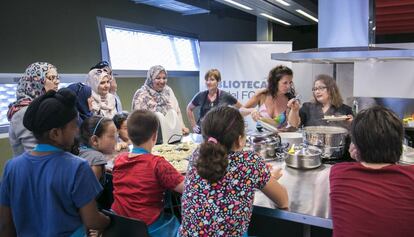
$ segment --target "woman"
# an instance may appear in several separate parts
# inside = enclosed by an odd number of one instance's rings
[[[267,88],[259,91],[244,105],[244,108],[253,108],[259,106],[258,110],[254,109],[250,110],[253,120],[263,120],[278,128],[284,128],[289,124],[296,127],[299,123],[299,119],[297,116],[293,116],[293,111],[297,111],[299,108],[299,104],[295,98],[294,90],[292,85],[293,73],[291,69],[286,66],[280,65],[270,70],[267,82]]]
[[[150,69],[147,73],[147,77],[145,82],[143,86],[135,92],[132,102],[132,111],[139,109],[148,110],[154,112],[159,112],[165,115],[169,109],[174,110],[177,114],[181,128],[182,132],[186,135],[189,131],[189,129],[185,127],[182,117],[178,102],[171,88],[166,85],[167,81],[167,72],[164,67],[157,65],[150,68]]]
[[[7,117],[10,122],[9,131],[9,139],[12,149],[14,157],[20,155],[25,151],[32,150],[36,143],[36,141],[32,133],[23,126],[22,121],[28,105],[36,98],[44,94],[48,91],[53,90],[57,91],[59,83],[59,76],[56,67],[49,63],[45,62],[35,62],[28,66],[24,74],[20,79],[17,86],[16,95],[17,100],[13,103],[9,105],[9,109],[7,113]]]
[[[101,69],[108,73],[110,77],[110,87],[109,92],[114,95],[117,113],[121,113],[123,111],[122,106],[121,100],[117,94],[117,83],[115,77],[114,77],[112,69],[110,65],[107,61],[101,61],[90,69],[90,70],[97,69]]]
[[[221,80],[221,75],[218,69],[210,69],[205,75],[205,80],[206,86],[208,90],[197,93],[188,105],[187,108],[187,115],[194,132],[196,133],[200,133],[200,122],[204,116],[208,111],[214,107],[224,105],[232,105],[238,109],[243,105],[228,92],[219,90],[218,85]],[[199,117],[196,123],[193,111],[193,110],[200,105]]]
[[[78,83],[72,84],[67,87],[72,90],[76,95],[77,97],[76,106],[79,113],[78,121],[78,125],[81,125],[84,119],[91,117],[94,114],[91,112],[93,99],[92,96],[92,92],[91,87],[88,86],[80,82]]]
[[[320,125],[335,126],[340,126],[344,127],[349,128],[353,118],[352,113],[352,108],[344,104],[340,93],[335,81],[331,76],[321,74],[323,75],[318,75],[314,82],[314,86],[312,89],[314,98],[315,99],[311,102],[304,103],[298,114],[295,109],[295,115],[300,117],[300,123],[304,126],[316,126]],[[347,117],[345,121],[330,121],[323,118],[326,116],[338,116],[340,115],[346,115]]]
[[[354,119],[351,129],[352,144],[350,150],[351,156],[359,162],[346,162],[337,164],[332,167],[330,173],[330,198],[334,237],[347,236],[357,237],[368,236],[384,237],[389,236],[412,236],[414,229],[412,222],[414,218],[414,166],[405,166],[397,164],[402,154],[403,134],[403,126],[401,121],[395,113],[388,109],[378,106],[361,111]]]
[[[101,69],[93,69],[88,73],[88,77],[86,83],[86,84],[90,86],[92,90],[92,111],[94,115],[98,115],[106,117],[112,119],[117,112],[116,110],[115,99],[113,95],[109,93],[110,85],[110,81],[111,77],[108,73]]]

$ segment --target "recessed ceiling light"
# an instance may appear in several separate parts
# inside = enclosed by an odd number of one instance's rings
[[[291,24],[287,22],[277,18],[269,15],[265,13],[261,13],[259,14],[265,17],[278,22],[286,25],[291,25]]]
[[[224,0],[224,1],[239,7],[245,9],[245,10],[249,10],[249,11],[253,10],[253,9],[247,6],[232,0]]]
[[[290,4],[285,1],[281,0],[274,0],[277,2],[285,6],[290,6]]]
[[[297,9],[296,11],[306,17],[316,22],[318,22],[318,19],[303,11],[304,10]]]

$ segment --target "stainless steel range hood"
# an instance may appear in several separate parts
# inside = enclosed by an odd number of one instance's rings
[[[303,50],[286,53],[272,53],[271,58],[275,60],[297,62],[328,63],[348,63],[357,61],[374,60],[378,60],[382,61],[389,60],[414,60],[414,50],[406,49],[385,48],[369,46],[370,36],[374,37],[375,32],[371,28],[375,29],[373,17],[373,12],[369,10],[373,8],[372,0],[345,1],[341,0],[319,0],[318,13],[319,22],[318,29],[318,49],[313,49]]]

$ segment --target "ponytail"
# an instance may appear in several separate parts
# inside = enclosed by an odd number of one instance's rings
[[[233,108],[225,106],[220,106],[211,110],[207,113],[202,121],[201,128],[204,141],[200,146],[198,158],[195,161],[195,167],[199,176],[207,180],[212,183],[221,180],[226,173],[228,162],[228,155],[234,144],[238,141],[239,137],[244,135],[244,121],[239,111]]]

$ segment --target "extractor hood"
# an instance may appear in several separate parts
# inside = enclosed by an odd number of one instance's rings
[[[274,53],[270,55],[272,59],[281,61],[300,62],[325,63],[348,63],[357,61],[376,60],[384,61],[389,60],[414,60],[414,50],[390,48],[376,47],[369,45],[375,35],[375,25],[373,17],[373,0],[344,1],[342,0],[319,0],[318,13],[319,22],[318,27],[318,49],[312,49],[288,52],[289,53]]]

